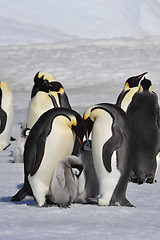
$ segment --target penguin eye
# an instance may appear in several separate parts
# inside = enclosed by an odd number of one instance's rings
[[[24,128],[23,135],[25,137],[27,137],[29,135],[30,131],[29,127],[28,129],[27,127],[25,130]]]

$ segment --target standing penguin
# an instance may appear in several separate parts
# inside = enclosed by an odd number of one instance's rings
[[[92,152],[91,140],[86,141],[86,139],[82,144],[80,151],[79,157],[81,160],[83,164],[84,168],[82,173],[80,177],[79,178],[79,182],[81,181],[80,185],[84,184],[83,191],[79,191],[76,196],[75,201],[76,202],[86,203],[88,198],[96,198],[99,194],[99,184],[96,173],[93,161]],[[83,182],[85,183],[82,183]]]
[[[145,74],[147,74],[147,72],[144,73],[137,76],[130,77],[130,78],[126,80],[123,91],[120,94],[117,99],[116,105],[120,107],[126,112],[129,104],[132,100],[133,95],[138,91],[139,87],[139,85],[138,87],[140,81]]]
[[[13,98],[12,93],[10,89],[5,82],[1,81],[0,82],[0,150],[3,150],[7,148],[10,142],[12,128],[13,120],[14,109],[13,104]]]
[[[100,193],[100,197],[97,201],[99,205],[110,205],[133,206],[126,198],[126,190],[128,182],[132,164],[128,154],[130,141],[130,134],[128,126],[127,116],[123,110],[117,106],[112,104],[102,103],[104,104],[98,104],[87,109],[84,115],[84,117],[86,128],[86,137],[88,138],[92,130],[91,141],[92,139],[92,147],[93,159],[95,168],[99,183]]]
[[[55,170],[53,176],[51,184],[51,189],[50,200],[60,206],[65,207],[69,207],[74,200],[77,194],[77,182],[81,174],[83,169],[83,165],[80,159],[76,156],[67,156],[60,161]]]
[[[53,102],[54,107],[62,107],[66,108],[71,109],[71,105],[70,104],[66,93],[61,83],[56,81],[54,81],[49,83],[49,94]]]
[[[75,139],[77,138],[82,141],[84,133],[83,122],[81,116],[76,112],[72,110],[63,108],[53,108],[44,113],[33,126],[30,132],[25,145],[24,156],[24,172],[25,176],[23,188],[14,196],[12,197],[11,201],[20,201],[28,195],[34,196],[38,204],[41,208],[45,203],[45,196],[49,193],[51,181],[53,176],[54,171],[57,165],[63,157],[73,154]]]
[[[131,181],[141,184],[145,182],[149,183],[153,183],[155,180],[157,170],[159,162],[160,140],[160,117],[158,99],[157,95],[152,90],[152,84],[150,80],[144,78],[141,82],[139,90],[134,96],[128,108],[127,112],[129,120],[132,135],[131,136],[131,141],[132,151],[129,157],[133,157],[133,165],[131,177]]]
[[[35,96],[39,90],[40,86],[44,83],[44,81],[48,80],[46,81],[51,82],[55,80],[54,76],[50,73],[48,72],[41,71],[37,73],[34,78],[34,85],[31,92],[31,98]]]

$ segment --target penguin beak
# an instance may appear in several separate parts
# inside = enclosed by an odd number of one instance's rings
[[[83,139],[84,133],[84,124],[82,118],[81,120],[77,122],[77,121],[72,122],[72,129],[73,129],[80,144],[81,145]]]
[[[144,72],[144,73],[137,76],[137,79],[141,79],[144,75],[148,73],[149,72]]]

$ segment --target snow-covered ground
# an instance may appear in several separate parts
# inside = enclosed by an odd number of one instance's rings
[[[63,84],[73,108],[82,114],[87,107],[95,103],[106,102],[114,103],[125,82],[128,77],[148,71],[147,77],[153,82],[153,90],[160,96],[160,83],[159,79],[160,73],[160,0],[154,0],[120,0],[114,1],[100,0],[68,1],[54,0],[33,0],[23,1],[0,0],[0,79],[7,82],[13,92],[15,111],[12,136],[18,138],[20,125],[25,118],[34,76],[37,72],[42,70],[50,72]],[[68,209],[61,209],[57,207],[45,208],[38,208],[36,202],[32,199],[26,199],[19,203],[10,202],[11,196],[15,194],[23,182],[23,164],[13,162],[12,152],[15,146],[15,141],[7,150],[0,152],[0,239],[4,240],[33,239],[63,239],[70,240],[75,239],[79,240],[83,239],[90,240],[109,239],[136,240],[148,239],[157,240],[160,236],[160,168],[157,177],[158,183],[138,185],[129,182],[127,190],[127,197],[137,208],[115,207],[100,207],[93,205],[74,204]]]

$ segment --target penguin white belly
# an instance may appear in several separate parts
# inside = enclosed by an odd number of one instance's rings
[[[103,163],[102,154],[103,149],[103,145],[111,138],[112,134],[112,125],[113,121],[111,116],[107,113],[106,112],[103,114],[101,114],[101,116],[97,118],[94,124],[92,132],[92,145],[93,157],[95,168],[99,182],[100,192],[101,199],[100,197],[99,201],[99,205],[109,205],[112,195],[120,177],[120,173],[118,169],[117,168],[116,156],[116,152],[113,153],[111,159],[111,167],[112,171],[110,172],[107,171]]]
[[[134,87],[132,88],[131,88],[129,92],[125,95],[121,103],[121,107],[126,113],[128,106],[132,100],[133,95],[138,91],[138,87]]]
[[[11,135],[13,119],[14,111],[13,102],[13,98],[12,94],[9,89],[8,91],[4,90],[3,92],[2,105],[1,104],[2,109],[6,112],[7,116],[7,118],[6,125],[4,130],[0,135],[0,150],[2,150],[9,145]]]
[[[29,104],[27,116],[27,127],[31,129],[35,123],[43,113],[50,109],[54,107],[50,98],[48,95],[48,93],[42,92],[38,92],[34,98],[32,98]]]
[[[59,125],[58,120],[58,116],[54,121],[52,127],[51,133],[50,134],[47,138],[45,146],[45,149],[42,161],[36,173],[32,176],[29,175],[28,178],[30,184],[34,195],[40,207],[44,205],[45,201],[45,197],[49,191],[50,190],[50,186],[54,171],[57,165],[60,161],[63,158],[68,155],[71,155],[74,145],[75,136],[74,135],[71,129],[64,125],[58,126]]]

